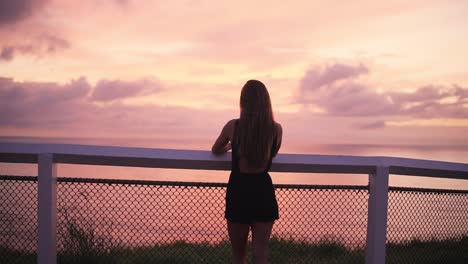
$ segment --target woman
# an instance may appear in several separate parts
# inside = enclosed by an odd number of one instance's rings
[[[282,135],[282,126],[274,121],[271,103],[268,91],[262,82],[255,80],[249,80],[244,86],[241,92],[240,103],[240,118],[231,120],[224,126],[220,135],[212,147],[212,152],[216,154],[222,154],[232,149],[232,168],[227,188],[225,217],[227,220],[228,232],[232,247],[234,263],[245,263],[247,242],[250,227],[252,231],[253,257],[254,263],[267,263],[268,244],[274,222],[278,217],[278,208],[274,190],[268,170],[270,169],[272,159],[278,152],[281,145]]]

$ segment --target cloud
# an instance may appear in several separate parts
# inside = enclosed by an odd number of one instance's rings
[[[47,2],[46,0],[0,0],[0,27],[15,23],[27,18],[31,16]]]
[[[1,51],[0,56],[0,61],[12,61],[17,54],[42,56],[48,54],[53,54],[59,51],[64,50],[70,48],[71,45],[68,40],[61,37],[49,34],[43,34],[29,40],[30,44],[21,44],[4,46]]]
[[[354,126],[354,127],[359,129],[366,130],[377,129],[384,128],[386,125],[385,121],[381,120],[379,120],[377,121],[368,122],[362,123],[356,123]]]
[[[304,89],[315,90],[319,89],[320,87],[332,84],[337,81],[347,79],[358,77],[359,75],[366,74],[370,71],[362,64],[356,66],[337,63],[328,66],[323,69],[319,68],[313,68],[308,70],[305,75],[301,82],[301,85]]]
[[[161,85],[157,81],[153,80],[143,79],[144,80],[132,81],[110,80],[102,80],[98,82],[91,97],[92,101],[101,101],[103,102],[112,101],[129,97],[146,95],[153,94],[161,90]]]
[[[133,116],[137,116],[143,112],[154,114],[154,110],[123,105],[117,100],[134,96],[144,95],[158,91],[160,87],[156,81],[150,80],[130,81],[108,80],[100,81],[94,88],[83,76],[64,84],[41,82],[18,82],[10,78],[0,78],[0,126],[26,127],[66,127],[75,123],[92,121],[95,125],[101,123],[116,122],[127,119],[130,124],[134,123]],[[98,106],[94,101],[112,101],[112,104],[105,107]]]
[[[426,118],[438,118],[442,117],[459,118],[468,118],[468,108],[464,106],[468,103],[468,88],[464,88],[454,85],[450,87],[440,86],[432,86],[430,85],[421,87],[410,93],[399,92],[395,93],[388,93],[392,100],[398,104],[401,115],[408,115]]]
[[[57,27],[46,19],[51,14],[41,14],[37,15],[50,0],[0,0],[0,38],[2,40],[0,44],[0,62],[5,62],[12,61],[17,55],[33,55],[39,57],[52,54],[66,49],[71,46],[69,41],[57,33]]]
[[[72,80],[68,83],[62,85],[51,82],[17,82],[10,78],[0,78],[0,94],[2,102],[6,104],[16,100],[19,97],[27,103],[40,104],[45,104],[53,102],[60,102],[72,100],[78,100],[86,97],[91,89],[91,87],[86,78],[82,77],[75,80]]]
[[[340,64],[335,64],[321,69],[317,68],[307,71],[300,84],[299,91],[300,96],[296,99],[296,103],[314,105],[324,109],[326,113],[330,115],[353,116],[410,116],[422,118],[468,118],[468,110],[465,106],[468,102],[468,89],[457,85],[449,86],[422,86],[411,92],[378,92],[367,84],[361,83],[355,78],[360,75],[369,73],[368,69],[362,65],[356,66]]]
[[[443,87],[437,87],[429,85],[425,86],[419,88],[411,93],[392,93],[391,95],[393,99],[402,103],[420,102],[425,101],[433,101],[442,99],[451,95],[454,92],[448,90]]]
[[[44,124],[43,120],[47,120],[48,124],[52,126],[74,119],[78,113],[74,112],[73,108],[81,103],[88,96],[91,87],[85,78],[81,77],[66,84],[61,85],[56,83],[36,82],[16,82],[10,78],[0,78],[0,117],[0,125],[7,126],[29,127]]]
[[[357,116],[364,116],[387,115],[395,114],[398,110],[394,103],[384,96],[372,90],[368,87],[362,84],[352,82],[348,82],[343,84],[329,87],[320,91],[319,92],[320,99],[314,103],[326,109],[328,113],[336,115]]]
[[[70,47],[71,46],[68,40],[58,36],[49,34],[45,34],[40,37],[41,41],[46,48],[47,52],[52,53],[57,52],[55,51],[66,49]]]
[[[34,47],[30,45],[19,45],[15,46],[6,46],[2,48],[2,51],[0,55],[0,61],[9,61],[13,60],[16,55],[16,54],[20,53],[21,54],[39,54],[40,52],[38,48],[39,47]]]
[[[3,47],[0,53],[0,61],[2,60],[9,61],[13,59],[14,49],[14,47],[9,46],[7,47]]]

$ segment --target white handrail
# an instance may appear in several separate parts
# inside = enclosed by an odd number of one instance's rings
[[[59,163],[119,166],[188,169],[223,170],[230,170],[230,155],[214,155],[209,151],[161,149],[126,147],[63,144],[34,144],[12,143],[0,143],[0,162],[31,163],[37,163],[37,156],[42,153],[49,153],[54,155],[54,162]],[[336,173],[368,174],[374,173],[376,167],[389,167],[390,174],[425,176],[430,176],[444,178],[468,179],[468,164],[439,161],[393,157],[369,156],[316,155],[306,154],[279,154],[273,161],[271,171],[284,172]]]
[[[187,169],[230,170],[230,155],[215,155],[208,151],[161,149],[63,144],[40,144],[0,143],[0,162],[25,163],[38,163],[38,226],[39,232],[38,263],[56,263],[55,229],[56,225],[56,176],[55,163],[141,167]],[[335,173],[369,174],[368,222],[367,227],[366,252],[366,263],[378,264],[385,263],[386,247],[386,233],[389,174],[424,176],[447,178],[468,179],[468,164],[427,160],[392,157],[377,157],[299,154],[279,154],[273,161],[271,171],[284,172]]]

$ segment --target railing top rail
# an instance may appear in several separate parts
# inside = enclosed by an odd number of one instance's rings
[[[230,155],[214,155],[210,151],[165,149],[107,146],[64,144],[46,144],[0,143],[0,162],[27,163],[37,163],[37,156],[42,153],[49,153],[54,155],[54,161],[58,163],[119,166],[188,169],[225,170],[230,170]],[[468,164],[460,163],[393,157],[371,156],[316,155],[308,154],[278,154],[273,163],[271,171],[284,172],[336,173],[365,174],[375,173],[376,167],[389,167],[391,174],[440,177],[451,178],[468,179]]]

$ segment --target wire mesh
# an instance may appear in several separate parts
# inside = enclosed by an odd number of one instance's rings
[[[36,263],[37,253],[37,177],[20,177],[16,178],[9,177],[12,179],[6,178],[0,178],[0,263]]]
[[[387,263],[468,263],[468,190],[452,190],[390,187],[388,198],[387,237]]]
[[[58,263],[230,263],[231,251],[224,216],[226,183],[201,183],[59,178],[57,189],[57,245]],[[275,222],[269,248],[269,263],[363,263],[367,223],[368,186],[275,185],[280,211],[280,219]],[[430,261],[439,257],[450,260],[443,263],[466,263],[468,220],[468,192],[399,188],[390,188],[389,195],[387,249],[387,263],[438,263]],[[37,247],[37,177],[0,176],[0,263],[35,263]],[[248,263],[251,263],[251,243],[249,241]]]
[[[232,255],[224,217],[225,195],[226,184],[216,183],[160,182],[92,179],[59,178],[57,189],[57,246],[59,263],[228,263]],[[367,213],[367,186],[276,185],[276,194],[280,209],[280,219],[275,224],[269,252],[270,263],[307,263],[323,260],[331,261],[335,263],[362,263],[364,250]],[[22,210],[20,214],[36,216],[37,204],[36,192],[26,197],[25,194],[37,189],[36,177],[2,177],[0,181],[1,190],[9,189],[8,194],[12,200],[22,200],[29,204],[30,211]],[[34,258],[36,250],[37,224],[31,219],[32,226],[22,226],[23,230],[30,229],[27,235],[28,243],[4,236],[0,237],[0,244],[6,249],[0,256],[13,254],[15,249],[20,254]],[[2,219],[1,228],[14,233],[19,232]],[[248,258],[251,264],[251,238],[250,234]],[[9,210],[6,205],[2,210],[2,214],[9,214]],[[19,217],[10,214],[10,219]],[[31,262],[26,260],[19,263]]]

